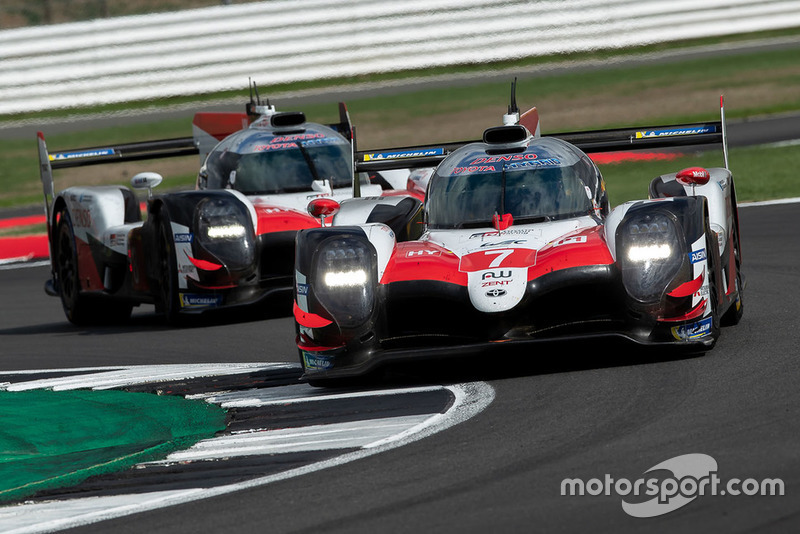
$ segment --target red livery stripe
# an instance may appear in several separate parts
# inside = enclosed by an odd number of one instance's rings
[[[385,284],[402,281],[425,280],[441,281],[466,286],[467,282],[467,274],[458,270],[459,258],[452,252],[438,245],[425,242],[405,242],[398,243],[394,253],[390,259],[380,283]]]
[[[564,236],[546,245],[538,252],[536,265],[528,270],[528,279],[532,280],[550,272],[576,267],[591,265],[609,265],[615,263],[603,235],[601,226],[596,226],[587,229],[583,229]]]
[[[258,224],[257,231],[258,235],[275,232],[297,230],[317,227],[321,224],[319,220],[307,214],[301,213],[293,210],[268,206],[257,205],[256,210],[258,218]]]
[[[293,313],[298,324],[308,328],[321,328],[331,324],[333,322],[319,315],[304,311],[298,306],[296,300],[293,303]]]

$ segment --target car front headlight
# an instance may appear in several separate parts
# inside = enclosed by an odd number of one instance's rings
[[[342,328],[353,328],[359,326],[368,320],[374,310],[376,277],[376,253],[369,243],[350,236],[336,236],[328,239],[321,243],[315,255],[316,271],[313,284],[315,297]]]
[[[683,263],[683,248],[678,237],[677,221],[668,213],[663,211],[657,211],[634,215],[620,226],[617,242],[621,248],[619,256],[622,269],[622,280],[629,294],[635,299],[644,303],[651,303],[659,301],[668,285],[677,274]]]
[[[195,216],[195,225],[197,240],[200,246],[222,262],[231,270],[239,270],[253,265],[255,258],[255,237],[249,214],[240,203],[220,198],[206,198],[198,204]]]

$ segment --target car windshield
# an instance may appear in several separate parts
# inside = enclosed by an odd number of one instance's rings
[[[246,194],[271,194],[310,191],[314,180],[329,180],[332,188],[347,187],[351,181],[352,163],[350,147],[345,141],[332,143],[309,143],[301,141],[294,141],[289,143],[278,143],[254,146],[252,151],[235,152],[221,147],[210,154],[206,162],[209,188],[223,188],[230,187]]]
[[[585,180],[592,167],[584,158],[573,158],[570,162],[568,158],[534,158],[523,162],[493,161],[501,158],[485,158],[491,165],[448,166],[443,163],[431,179],[427,200],[428,223],[431,228],[461,228],[491,226],[494,214],[511,213],[516,224],[532,223],[578,216],[590,213],[593,207]],[[478,160],[470,155],[471,163]]]

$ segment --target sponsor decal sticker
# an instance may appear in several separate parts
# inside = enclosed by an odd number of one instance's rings
[[[484,280],[489,279],[493,279],[512,278],[512,270],[502,270],[497,272],[493,271],[489,271],[482,274],[481,279]]]
[[[331,369],[334,364],[334,357],[317,352],[303,350],[302,352],[305,368],[311,370],[322,370]]]
[[[406,252],[406,257],[418,257],[437,256],[441,256],[441,251],[435,250],[419,249],[417,250],[410,250]]]
[[[706,259],[706,249],[702,249],[700,250],[691,252],[689,255],[690,262],[693,264],[697,263]]]
[[[466,167],[455,167],[452,172],[452,175],[466,174],[470,174],[488,172],[496,172],[497,169],[493,166],[470,166]]]
[[[576,236],[572,236],[560,239],[552,243],[552,247],[559,247],[564,245],[577,244],[584,244],[588,242],[588,237],[585,235],[580,235]]]
[[[174,236],[175,243],[191,243],[193,240],[193,234],[191,233],[175,233]]]
[[[526,235],[535,232],[535,230],[529,229],[508,229],[506,230],[498,231],[494,231],[474,233],[469,236],[469,239],[478,238],[484,239],[490,237],[496,237],[512,235]]]
[[[187,308],[212,307],[219,307],[222,303],[222,296],[218,295],[185,294],[181,292],[180,297],[181,306]]]
[[[676,136],[689,135],[693,135],[709,133],[713,133],[717,131],[716,127],[708,126],[709,127],[689,128],[669,128],[654,130],[649,130],[639,131],[635,133],[635,138],[638,139]]]
[[[114,155],[114,150],[111,148],[99,148],[97,149],[69,152],[65,152],[49,155],[49,159],[52,161],[60,161],[74,159]]]
[[[506,166],[507,169],[529,168],[534,167],[546,167],[561,166],[562,162],[556,158],[546,158],[544,159],[511,163]]]
[[[431,148],[433,149],[397,151],[380,153],[363,154],[364,161],[375,161],[399,159],[407,158],[422,157],[439,156],[445,154],[444,148]]]
[[[496,288],[489,290],[486,292],[486,296],[489,297],[495,298],[500,297],[506,295],[506,290],[497,288]]]
[[[538,158],[538,154],[528,153],[526,154],[519,154],[496,156],[489,156],[477,158],[468,164],[471,166],[486,163],[515,162],[529,160],[534,160]]]
[[[678,340],[695,339],[708,334],[711,330],[712,322],[712,318],[709,317],[698,322],[686,325],[672,327],[671,331],[674,338]]]
[[[484,243],[480,245],[481,248],[501,246],[506,247],[513,245],[517,245],[526,243],[526,240],[505,240],[505,241],[493,243]]]

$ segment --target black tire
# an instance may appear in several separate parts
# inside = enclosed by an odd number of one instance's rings
[[[65,209],[59,213],[56,229],[56,238],[53,249],[56,276],[63,309],[68,320],[74,324],[81,326],[103,324],[111,324],[127,320],[130,316],[133,305],[125,301],[116,301],[109,297],[95,296],[81,292],[76,242],[69,212]]]
[[[178,290],[177,267],[176,254],[171,226],[168,216],[163,211],[159,214],[158,223],[158,257],[160,278],[158,282],[158,299],[157,308],[162,313],[167,324],[176,325],[180,318],[180,308]]]
[[[705,230],[706,236],[707,265],[709,281],[709,293],[708,297],[711,304],[711,316],[712,320],[711,333],[713,339],[711,347],[715,344],[720,334],[719,295],[718,283],[720,274],[720,257],[718,240],[715,233],[711,231],[708,219],[706,218]]]
[[[720,322],[722,326],[732,326],[738,324],[743,316],[744,306],[744,295],[743,279],[741,273],[741,256],[738,229],[735,227],[733,237],[733,250],[730,252],[734,255],[736,274],[734,282],[736,285],[737,299],[730,307],[722,317]]]

